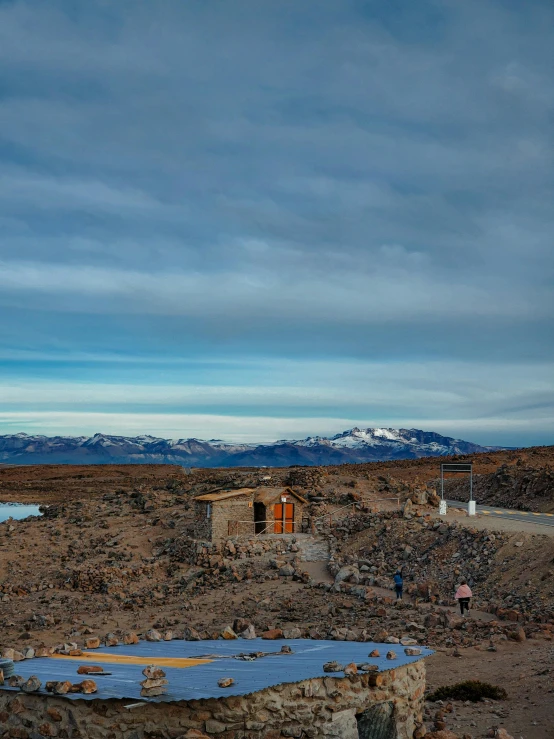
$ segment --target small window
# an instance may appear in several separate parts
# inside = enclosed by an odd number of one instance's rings
[[[211,518],[211,505],[209,502],[206,506],[206,518],[209,519]]]

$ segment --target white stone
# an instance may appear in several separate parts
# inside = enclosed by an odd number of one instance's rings
[[[359,739],[358,728],[354,710],[346,710],[340,712],[334,713],[331,722],[322,725],[321,732],[322,736],[335,737],[339,739]]]

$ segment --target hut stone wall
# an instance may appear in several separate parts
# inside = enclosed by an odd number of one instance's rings
[[[170,737],[207,739],[281,739],[295,737],[299,739],[391,739],[412,739],[416,722],[421,720],[425,682],[424,660],[376,675],[358,674],[347,677],[326,677],[279,685],[249,695],[216,699],[183,701],[174,703],[147,703],[128,709],[131,700],[70,700],[47,695],[14,693],[0,690],[0,718],[1,736],[17,739],[33,739],[37,737],[57,737],[61,739],[144,739]]]
[[[195,538],[210,541],[220,541],[233,536],[254,535],[254,518],[253,507],[248,507],[253,500],[253,496],[242,495],[236,497],[212,502],[210,518],[206,516],[207,506],[207,501],[195,501]]]

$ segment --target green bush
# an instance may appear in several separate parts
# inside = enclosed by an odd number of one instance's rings
[[[440,687],[426,697],[429,701],[448,700],[456,700],[477,702],[483,699],[487,699],[502,700],[507,698],[507,693],[503,688],[484,682],[471,680]]]

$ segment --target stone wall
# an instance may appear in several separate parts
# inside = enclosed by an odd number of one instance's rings
[[[44,737],[58,737],[62,739],[258,739],[280,739],[288,736],[303,739],[379,739],[380,735],[395,736],[399,739],[411,739],[417,722],[421,721],[425,680],[424,660],[378,674],[357,674],[346,677],[326,677],[277,686],[245,696],[171,703],[149,703],[129,709],[124,708],[134,701],[110,700],[72,700],[35,694],[17,694],[0,690],[0,738],[29,739]]]
[[[196,539],[211,541],[220,541],[233,536],[254,535],[254,509],[248,505],[253,502],[253,496],[244,495],[236,498],[231,498],[211,503],[211,516],[207,518],[207,505],[205,501],[195,501],[195,526],[194,535]]]
[[[194,535],[196,539],[207,541],[211,541],[212,535],[212,518],[207,518],[208,503],[204,501],[194,501]],[[213,510],[213,504],[212,506],[212,512]]]

